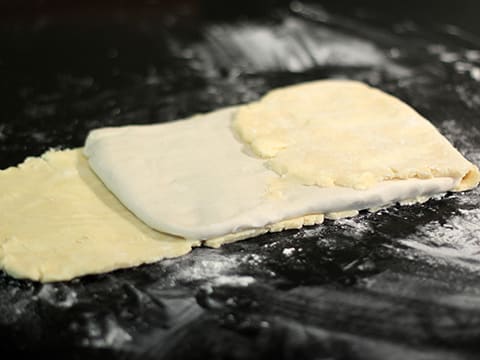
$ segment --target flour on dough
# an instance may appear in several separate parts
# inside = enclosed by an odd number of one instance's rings
[[[409,106],[392,96],[359,82],[343,80],[324,80],[287,87],[271,91],[259,101],[240,108],[235,116],[234,129],[255,154],[267,160],[267,166],[279,174],[296,178],[305,184],[326,187],[338,186],[365,189],[385,180],[414,178],[427,179],[435,177],[447,177],[462,178],[454,190],[466,190],[478,185],[480,178],[478,168],[465,159],[430,123]]]
[[[460,178],[452,177],[383,181],[365,190],[342,187],[323,188],[318,186],[307,186],[287,177],[283,177],[265,166],[264,160],[245,151],[245,145],[235,137],[231,125],[238,108],[234,107],[220,110],[171,123],[98,129],[90,133],[86,141],[85,153],[92,168],[118,199],[144,222],[155,229],[190,239],[207,240],[207,244],[219,244],[218,237],[227,242],[233,232],[247,238],[269,230],[281,229],[286,220],[290,227],[302,227],[306,215],[327,214],[327,217],[339,217],[338,213],[350,215],[358,210],[392,204],[402,200],[442,193],[455,187]],[[302,157],[297,161],[302,164]]]

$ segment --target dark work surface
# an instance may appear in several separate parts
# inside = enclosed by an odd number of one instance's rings
[[[201,248],[182,258],[62,283],[42,284],[19,280],[0,273],[0,353],[49,354],[61,358],[178,359],[478,359],[480,354],[480,191],[474,190],[411,206],[399,206],[300,230],[266,235],[213,250]],[[135,6],[130,2],[93,7],[63,8],[59,2],[35,2],[31,8],[11,6],[0,15],[0,169],[17,164],[30,155],[38,155],[52,147],[65,148],[81,146],[88,131],[101,126],[163,122],[255,99],[274,87],[323,78],[349,78],[365,81],[405,100],[433,122],[468,159],[480,164],[480,30],[475,20],[480,8],[475,1],[398,3],[360,1],[349,7],[347,1],[325,2],[321,6],[299,2],[249,1],[244,2],[170,1],[165,4]]]

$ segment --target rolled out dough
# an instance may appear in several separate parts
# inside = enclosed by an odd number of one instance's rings
[[[101,273],[183,255],[189,252],[193,246],[200,246],[200,241],[190,241],[153,230],[128,211],[102,183],[90,169],[81,149],[61,151],[49,151],[41,157],[27,159],[23,164],[0,171],[0,268],[12,276],[45,282],[67,280],[83,275]],[[322,215],[295,219],[263,229],[252,230],[213,239],[206,245],[217,247],[226,242],[231,242],[270,231],[278,231],[284,228],[297,228],[305,224],[321,223],[323,219]]]
[[[366,189],[382,181],[396,179],[445,177],[462,178],[454,190],[467,190],[477,185],[480,178],[478,168],[469,162],[437,131],[433,125],[406,104],[392,96],[359,82],[343,80],[324,80],[287,87],[271,91],[259,101],[240,108],[235,117],[234,128],[241,138],[248,143],[255,154],[267,160],[267,166],[280,174],[294,177],[305,184],[327,187],[338,186]]]
[[[412,179],[384,181],[363,191],[345,187],[322,188],[318,186],[307,186],[280,175],[266,167],[263,160],[247,152],[244,144],[235,137],[231,128],[232,120],[238,108],[227,108],[181,121],[164,124],[99,129],[90,133],[86,141],[85,152],[93,169],[107,186],[133,213],[150,226],[158,230],[190,239],[206,240],[252,229],[260,229],[289,219],[311,214],[325,214],[379,207],[404,200],[441,193],[453,188],[460,179],[447,177],[427,179]]]
[[[0,267],[15,277],[43,281],[67,280],[80,275],[105,272],[115,269],[151,262],[188,253],[196,243],[155,231],[141,222],[122,205],[104,186],[90,169],[80,149],[68,151],[49,151],[40,158],[29,158],[18,167],[12,167],[0,172]]]
[[[275,91],[259,102],[246,107],[225,109],[168,124],[99,129],[89,134],[85,149],[48,152],[39,158],[29,158],[19,166],[0,171],[0,268],[15,277],[44,281],[68,280],[81,275],[100,273],[182,255],[202,244],[213,247],[266,233],[321,223],[324,218],[334,219],[357,214],[360,209],[381,207],[397,202],[412,203],[449,190],[463,190],[477,186],[480,175],[477,168],[466,160],[424,119],[403,103],[364,85],[352,82],[326,81]],[[248,145],[236,138],[232,122],[236,132]]]

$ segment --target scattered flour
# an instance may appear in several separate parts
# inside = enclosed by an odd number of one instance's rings
[[[416,255],[420,255],[433,264],[439,261],[455,264],[471,271],[480,272],[480,189],[478,188],[463,194],[456,194],[455,197],[460,208],[458,210],[459,214],[448,219],[446,223],[442,224],[436,221],[428,224],[419,229],[416,233],[400,241],[404,245],[415,251]],[[479,166],[480,162],[480,153],[475,138],[480,138],[480,131],[474,127],[466,128],[452,118],[444,121],[440,124],[440,131],[470,160]],[[437,49],[440,54],[446,49]],[[470,57],[476,54],[470,53]]]
[[[423,227],[415,234],[407,238],[399,241],[404,245],[430,257],[430,260],[439,259],[451,263],[459,265],[473,271],[480,271],[480,208],[468,210],[459,210],[462,214],[452,217],[443,225],[436,222],[429,223]]]
[[[292,247],[293,248],[285,248],[282,252],[282,254],[288,257],[292,256],[296,249]]]
[[[215,64],[214,67],[243,68],[249,71],[283,71],[302,72],[320,66],[352,66],[379,67],[397,77],[409,76],[409,71],[405,68],[393,63],[374,43],[363,38],[306,21],[300,17],[309,17],[304,6],[301,10],[298,6],[295,12],[301,16],[287,16],[279,23],[275,25],[270,24],[266,25],[249,22],[223,25],[217,25],[206,28],[205,36],[208,43],[194,45],[194,52],[201,61],[206,64]]]
[[[324,224],[320,224],[316,225],[302,228],[298,233],[294,235],[294,237],[307,238],[316,237],[322,235],[324,231]]]
[[[201,255],[193,254],[190,262],[182,261],[169,260],[167,264],[171,263],[176,268],[175,278],[179,280],[199,280],[215,278],[235,269],[239,263],[239,257],[235,255],[226,256],[221,254],[214,254],[207,250],[209,252]]]
[[[261,257],[255,254],[241,256],[237,254],[231,254],[225,255],[217,252],[219,250],[202,249],[192,252],[188,259],[173,259],[164,261],[163,264],[173,270],[173,278],[177,281],[204,281],[212,285],[248,286],[256,280],[252,277],[233,274],[238,267],[242,264],[259,264]]]
[[[36,295],[36,299],[49,303],[49,304],[57,307],[66,308],[71,307],[77,303],[77,296],[76,292],[72,289],[66,289],[63,284],[46,283],[41,285],[40,291]]]
[[[254,278],[250,276],[228,275],[223,275],[214,279],[213,284],[219,286],[223,285],[234,286],[239,286],[244,287],[250,285],[250,284],[255,282]]]
[[[368,234],[372,233],[372,229],[370,225],[363,219],[357,217],[353,218],[344,218],[335,220],[335,225],[342,227],[342,233],[348,236],[359,240],[363,238]]]
[[[89,321],[87,325],[88,336],[82,339],[81,341],[84,346],[91,346],[101,348],[119,347],[123,344],[132,340],[132,336],[127,331],[118,324],[116,320],[111,317],[106,317],[103,321],[99,322],[95,321]]]
[[[253,254],[244,255],[246,256],[242,257],[242,263],[246,263],[250,265],[256,266],[260,264],[263,261],[264,257],[257,254],[251,253]]]
[[[448,64],[452,64],[455,71],[460,74],[469,74],[472,80],[479,82],[480,80],[480,67],[476,66],[476,65],[480,64],[480,51],[471,49],[462,49],[455,51],[449,49],[443,45],[436,44],[427,45],[427,50],[431,55],[436,55],[441,62]]]

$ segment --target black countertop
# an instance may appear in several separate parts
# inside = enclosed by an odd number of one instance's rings
[[[0,351],[4,354],[48,354],[59,358],[184,359],[478,359],[480,354],[480,190],[432,199],[422,205],[400,206],[299,230],[267,235],[225,246],[219,250],[200,248],[181,258],[101,275],[89,276],[67,282],[47,284],[16,280],[0,272]],[[406,101],[434,123],[466,157],[480,164],[480,28],[476,16],[480,10],[476,1],[383,3],[378,1],[359,1],[352,5],[343,0],[317,3],[274,1],[221,2],[217,1],[171,1],[156,3],[110,2],[99,6],[90,1],[71,9],[55,1],[33,2],[31,7],[7,6],[0,16],[0,169],[17,164],[30,155],[38,155],[51,147],[66,148],[81,146],[89,130],[103,126],[163,122],[257,99],[271,88],[311,80],[327,78],[349,78],[365,81]]]

